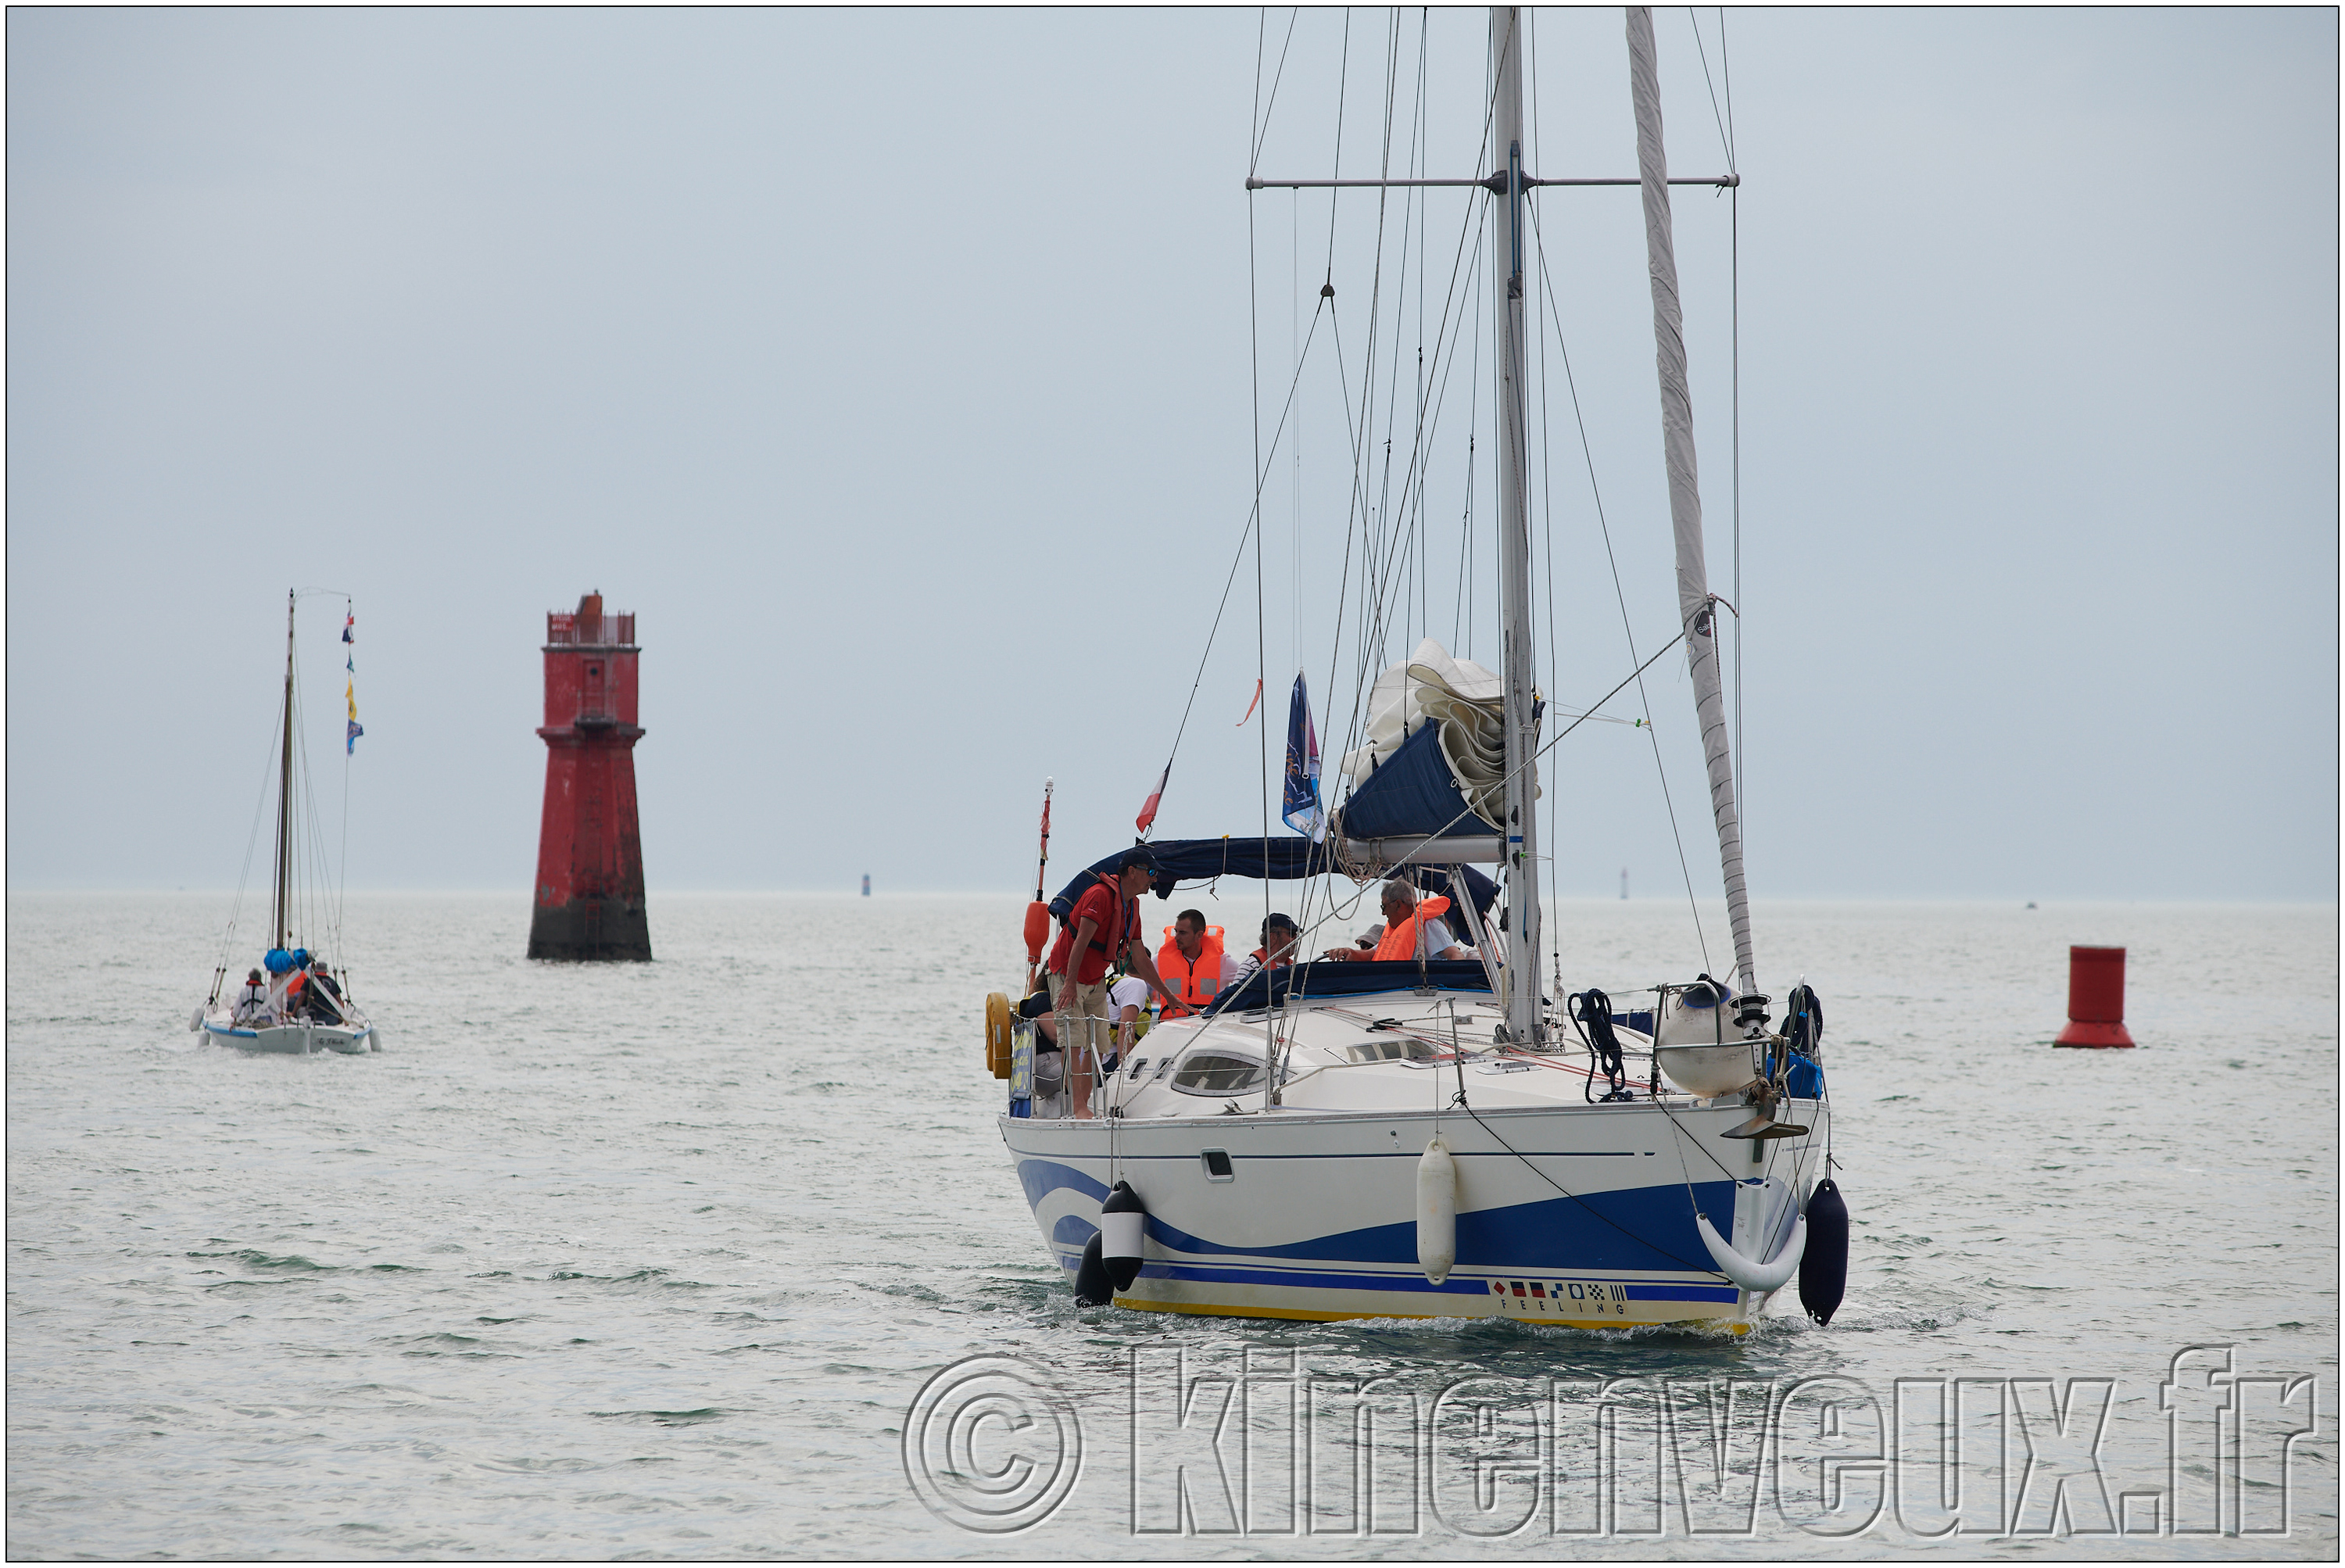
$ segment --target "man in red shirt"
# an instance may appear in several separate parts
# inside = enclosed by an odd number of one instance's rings
[[[1066,1059],[1074,1117],[1087,1116],[1093,1069],[1111,1050],[1105,975],[1118,955],[1126,957],[1129,968],[1170,1003],[1178,1002],[1161,979],[1142,935],[1136,900],[1149,889],[1155,869],[1153,857],[1144,846],[1126,851],[1115,879],[1099,878],[1078,898],[1049,957],[1050,988],[1056,1003],[1055,1033]]]

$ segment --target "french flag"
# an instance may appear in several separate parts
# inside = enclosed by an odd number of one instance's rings
[[[1169,780],[1171,763],[1169,759],[1153,789],[1148,796],[1135,821],[1136,830],[1143,836],[1150,831],[1158,812],[1162,797]]]

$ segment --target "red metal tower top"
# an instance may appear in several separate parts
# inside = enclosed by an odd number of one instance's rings
[[[574,612],[548,612],[547,642],[549,649],[555,646],[632,647],[634,644],[634,616],[633,612],[605,614],[599,591],[584,596]]]
[[[549,612],[544,663],[545,687],[544,730],[561,731],[607,728],[634,729],[638,720],[637,655],[633,612],[605,614],[599,592],[584,596],[574,612]]]

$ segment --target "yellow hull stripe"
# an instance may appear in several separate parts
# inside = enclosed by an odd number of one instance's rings
[[[1186,1314],[1315,1321],[1336,1321],[1377,1319],[1428,1320],[1444,1316],[1469,1316],[1465,1314],[1436,1315],[1394,1312],[1338,1312],[1269,1307],[1247,1307],[1199,1303],[1169,1303],[1117,1296],[1112,1302],[1116,1307],[1136,1310]],[[1747,1334],[1752,1326],[1747,1322],[1720,1323],[1718,1319],[1702,1317],[1639,1321],[1621,1319],[1587,1320],[1522,1317],[1501,1313],[1478,1315],[1510,1321],[1537,1323],[1594,1331],[1617,1330],[1629,1328],[1708,1324],[1721,1326],[1737,1337]]]

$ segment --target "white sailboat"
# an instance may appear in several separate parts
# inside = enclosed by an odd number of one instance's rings
[[[1085,1300],[1139,1309],[1279,1318],[1502,1317],[1596,1329],[1694,1321],[1743,1332],[1795,1277],[1811,1317],[1830,1320],[1845,1273],[1847,1212],[1827,1172],[1831,1112],[1821,1064],[1821,1011],[1802,985],[1777,1032],[1757,980],[1700,521],[1650,13],[1628,13],[1640,171],[1635,182],[1540,180],[1524,169],[1519,9],[1493,9],[1487,175],[1472,180],[1248,181],[1248,185],[1481,185],[1490,191],[1497,325],[1503,667],[1495,672],[1456,659],[1430,640],[1383,675],[1368,702],[1367,745],[1346,759],[1354,785],[1323,835],[1183,840],[1153,845],[1161,896],[1184,880],[1404,877],[1450,905],[1476,955],[1277,966],[1232,985],[1202,1015],[1162,1022],[1122,1053],[1091,1116],[1078,1118],[1034,1076],[1037,1040],[1000,995],[989,1005],[988,1057],[1011,1095],[999,1126],[1044,1241]],[[1539,697],[1534,687],[1525,423],[1524,205],[1541,184],[1639,183],[1644,200],[1682,635],[1701,728],[1737,960],[1731,986],[1708,977],[1655,987],[1649,1008],[1617,1013],[1603,993],[1543,993],[1537,818]],[[1499,867],[1505,915],[1493,917],[1501,889],[1470,867]],[[1081,877],[1051,908],[1064,921]]]
[[[223,998],[230,968],[225,962],[217,966],[208,999],[189,1022],[215,1044],[251,1052],[299,1054],[325,1052],[360,1055],[381,1048],[380,1035],[350,996],[347,972],[335,977],[323,957],[306,945],[316,938],[300,928],[306,916],[296,891],[301,847],[295,811],[298,712],[296,698],[295,594],[289,592],[287,656],[279,741],[269,944],[259,963],[247,972],[259,978]],[[350,738],[357,733],[354,706]]]

